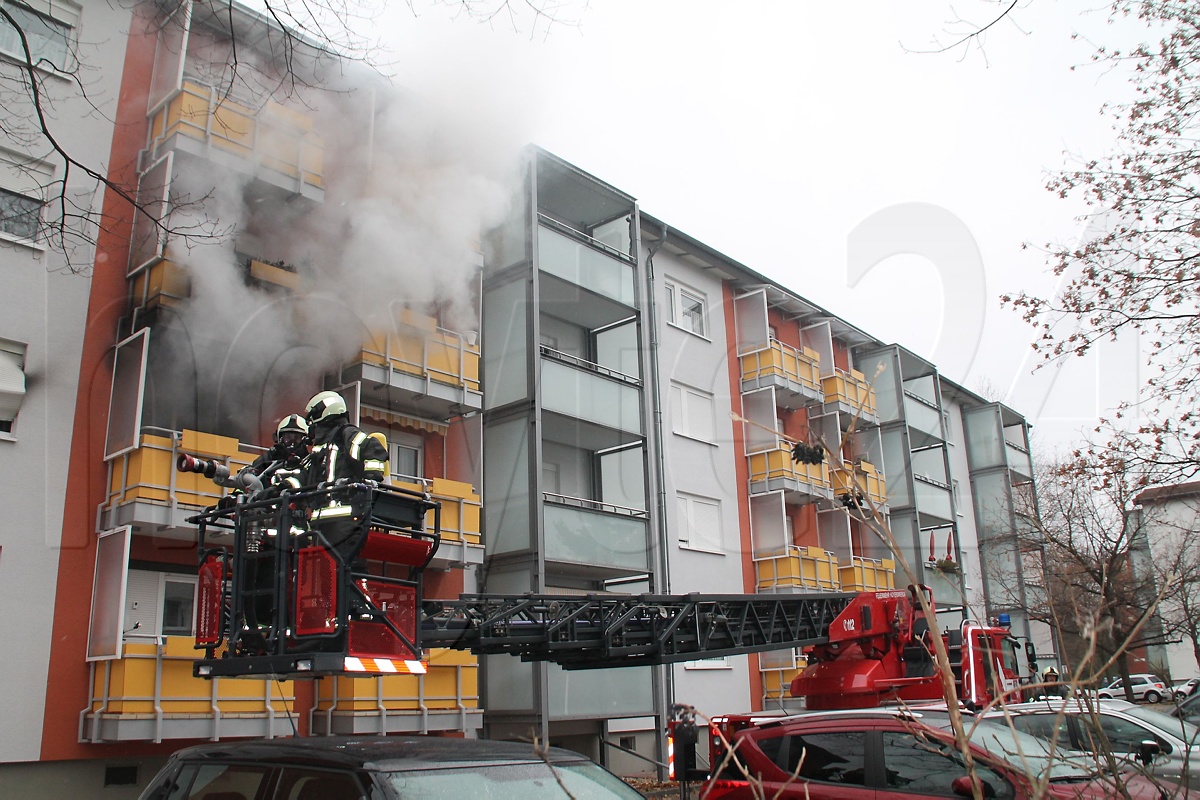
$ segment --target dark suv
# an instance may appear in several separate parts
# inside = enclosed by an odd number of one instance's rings
[[[538,754],[531,744],[440,738],[376,737],[323,737],[245,741],[199,745],[177,751],[141,795],[139,800],[384,800],[450,798],[486,798],[496,800],[641,800],[642,796],[616,776],[580,754],[552,747]]]

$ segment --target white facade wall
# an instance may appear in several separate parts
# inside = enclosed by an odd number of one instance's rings
[[[654,298],[658,345],[659,381],[658,391],[663,411],[662,452],[670,593],[681,594],[692,592],[744,594],[754,589],[743,584],[743,557],[738,506],[739,488],[735,471],[736,459],[741,457],[734,446],[729,372],[739,367],[729,363],[722,281],[660,249],[653,259]],[[690,704],[705,716],[750,709],[748,656],[740,656],[673,666],[675,702]],[[707,306],[704,337],[670,321],[669,284],[702,296]],[[719,530],[713,530],[713,520],[719,520]],[[711,417],[703,411],[711,405]]]
[[[0,284],[5,288],[0,307],[0,339],[25,345],[26,394],[11,434],[0,434],[0,582],[0,639],[16,646],[13,654],[0,660],[0,685],[5,687],[4,725],[0,726],[0,763],[39,759],[49,674],[55,669],[49,660],[67,475],[90,281],[89,276],[70,273],[62,256],[39,243],[20,242],[0,234]],[[109,159],[118,87],[123,66],[130,11],[115,3],[84,2],[78,12],[77,40],[89,100],[79,99],[77,86],[69,79],[46,75],[43,85],[53,134],[73,158],[102,171]],[[101,192],[75,168],[67,190],[78,202],[99,208]],[[0,137],[0,159],[43,158],[50,148],[41,140],[23,150],[10,137]],[[0,54],[0,83],[11,88],[18,67]],[[5,88],[0,106],[7,127],[20,112]],[[85,246],[71,254],[75,265],[91,265],[93,251]],[[63,166],[54,158],[42,163],[56,181],[63,179]],[[91,587],[79,587],[79,602],[87,603]],[[26,195],[31,187],[3,187]],[[42,219],[52,219],[53,211],[47,206]],[[124,270],[124,264],[96,267]]]
[[[1184,545],[1182,540],[1195,537],[1200,528],[1200,493],[1187,496],[1162,499],[1145,505],[1142,510],[1143,519],[1152,554],[1157,560],[1160,555],[1164,562],[1169,563],[1177,557]],[[1166,645],[1165,650],[1169,670],[1174,681],[1180,682],[1200,674],[1200,666],[1197,662],[1191,642],[1184,637],[1183,641]]]

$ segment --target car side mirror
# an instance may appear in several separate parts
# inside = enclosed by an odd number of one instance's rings
[[[1031,674],[1036,675],[1038,671],[1038,660],[1035,645],[1031,641],[1026,641],[1024,647],[1028,665]]]
[[[973,797],[972,782],[969,775],[963,775],[954,779],[951,786],[951,790],[956,796],[967,797]],[[995,797],[995,790],[989,783],[980,779],[983,798]]]
[[[1156,756],[1162,752],[1162,748],[1157,741],[1150,740],[1146,740],[1139,743],[1137,750],[1137,758],[1144,766],[1150,766]]]

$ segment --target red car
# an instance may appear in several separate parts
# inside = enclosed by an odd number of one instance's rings
[[[713,769],[720,772],[710,779],[701,794],[706,800],[768,798],[784,800],[914,800],[918,798],[972,797],[971,785],[961,752],[954,743],[947,711],[881,708],[806,713],[765,722],[758,717],[751,726],[736,731],[730,739],[735,755],[751,777],[762,780],[762,789],[753,786],[735,762],[715,747]],[[1027,798],[1124,798],[1118,783],[1131,799],[1161,800],[1164,794],[1152,780],[1133,771],[1116,774],[1102,772],[1095,762],[1069,763],[1060,756],[1049,758],[1044,743],[996,722],[965,716],[964,723],[970,731],[970,748],[983,789],[983,796],[995,800],[1023,800]],[[1193,796],[1166,785],[1169,797]],[[1038,779],[1046,780],[1045,792],[1039,792]],[[723,719],[715,719],[714,726],[723,726]]]

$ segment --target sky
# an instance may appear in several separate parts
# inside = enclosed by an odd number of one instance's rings
[[[1032,371],[1040,359],[1029,349],[1035,331],[999,302],[1000,294],[1025,290],[1049,295],[1057,284],[1041,249],[1047,242],[1071,242],[1083,232],[1081,203],[1057,198],[1044,188],[1049,173],[1107,151],[1114,143],[1113,119],[1100,114],[1101,105],[1131,97],[1126,76],[1091,63],[1097,44],[1124,46],[1150,37],[1138,23],[1111,19],[1100,0],[1026,0],[975,43],[930,53],[991,18],[1008,2],[864,0],[856,3],[806,3],[777,0],[594,0],[586,5],[563,0],[558,14],[572,24],[543,25],[517,5],[516,31],[506,18],[482,25],[447,7],[393,4],[377,25],[399,83],[454,105],[468,124],[489,140],[535,143],[637,198],[641,209],[846,319],[880,340],[899,343],[933,360],[952,381],[1012,406],[1033,421],[1037,444],[1051,452],[1072,444],[1120,401],[1133,398],[1142,379],[1135,341],[1102,348],[1090,358]]]

